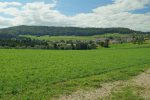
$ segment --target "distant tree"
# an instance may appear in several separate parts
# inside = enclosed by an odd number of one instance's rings
[[[73,50],[72,45],[70,44],[66,44],[64,48],[66,50]]]
[[[106,39],[103,45],[103,47],[108,48],[109,46],[109,41],[111,40],[107,39]]]
[[[139,34],[135,33],[132,35],[132,42],[135,44],[139,44],[140,45],[144,43],[145,41],[144,35],[143,34]]]

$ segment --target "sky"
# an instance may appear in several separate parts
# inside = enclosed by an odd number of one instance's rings
[[[15,26],[22,25],[28,25],[49,26],[63,26],[71,27],[69,26],[76,27],[94,27],[98,28],[119,27],[123,27],[128,28],[139,31],[150,31],[150,0],[0,0],[0,28]]]

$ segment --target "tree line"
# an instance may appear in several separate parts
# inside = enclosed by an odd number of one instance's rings
[[[95,49],[100,46],[102,47],[109,48],[110,41],[115,40],[118,42],[116,43],[126,43],[126,41],[124,41],[124,38],[118,38],[109,37],[102,40],[103,39],[97,40],[59,40],[55,41],[41,40],[33,39],[25,37],[21,37],[16,35],[10,34],[0,34],[0,48],[9,49],[13,49],[11,48],[18,49],[42,49],[59,50],[86,50]],[[135,44],[142,44],[144,43],[146,39],[150,39],[150,35],[139,34],[133,33],[135,34],[130,35],[131,42]]]
[[[99,46],[105,47],[108,48],[109,46],[109,41],[107,38],[106,41],[102,41],[90,40],[64,40],[54,41],[38,40],[24,37],[20,37],[12,35],[4,35],[0,34],[0,48],[9,49],[13,49],[11,48],[18,49],[42,49],[59,50],[82,50],[95,49]]]

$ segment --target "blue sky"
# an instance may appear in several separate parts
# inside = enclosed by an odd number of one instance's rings
[[[144,31],[150,31],[150,0],[0,0],[0,28],[2,27],[6,27],[20,25],[34,25],[55,26],[66,26],[85,27],[123,27],[130,28],[135,30]]]
[[[57,7],[56,5],[56,9],[57,9],[61,12],[68,15],[73,15],[79,13],[87,13],[92,11],[92,9],[97,8],[97,7],[106,5],[112,3],[112,1],[110,0],[60,0],[58,3]]]
[[[87,13],[93,11],[91,10],[100,6],[104,6],[112,3],[114,2],[111,0],[58,0],[57,6],[54,8],[60,11],[62,13],[68,15],[74,15],[80,13]],[[15,1],[25,3],[32,2],[36,2],[34,1],[39,2],[37,1],[42,2],[40,1],[44,2],[43,1],[47,3],[51,3],[53,1],[51,0],[0,0],[0,1],[5,2],[3,1],[7,2],[5,1],[12,2],[17,2]],[[142,9],[138,9],[134,11],[131,12],[135,13],[143,13],[150,12],[150,5],[147,5],[146,7]]]
[[[58,0],[57,6],[54,8],[56,9],[63,13],[63,14],[70,15],[74,15],[78,13],[85,13],[93,11],[91,10],[97,7],[106,5],[112,3],[112,0]],[[51,3],[53,1],[51,0],[0,0],[0,1],[11,2],[15,1],[24,3],[33,2],[43,2],[43,1],[47,3]]]
[[[85,13],[93,11],[91,10],[98,7],[100,6],[103,6],[113,3],[112,0],[59,0],[57,7],[56,5],[56,9],[57,9],[63,13],[69,15],[73,15],[79,13]],[[150,5],[148,5],[143,9],[139,9],[131,12],[136,13],[143,13],[150,12]]]
[[[150,12],[150,5],[147,5],[145,8],[136,10],[131,12],[136,13],[142,14],[145,13]]]

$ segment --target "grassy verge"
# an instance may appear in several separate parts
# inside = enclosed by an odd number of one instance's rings
[[[138,91],[136,90],[140,87],[135,87],[127,86],[123,88],[119,91],[113,92],[110,98],[108,99],[105,100],[146,100],[144,98],[138,95],[135,91]]]

